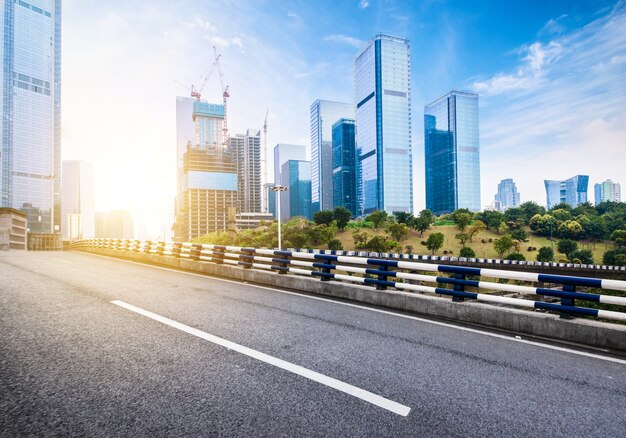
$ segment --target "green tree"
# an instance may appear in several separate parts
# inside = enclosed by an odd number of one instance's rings
[[[459,233],[455,235],[455,239],[459,240],[459,241],[463,248],[464,246],[465,248],[465,243],[470,240],[470,234],[468,233]]]
[[[388,241],[384,236],[379,235],[371,238],[366,244],[365,248],[373,252],[383,253],[388,251],[394,246],[393,243]]]
[[[408,225],[414,217],[411,213],[407,212],[395,212],[394,215],[397,222],[401,224],[406,224]]]
[[[559,209],[555,209],[551,210],[550,215],[555,218],[558,222],[562,222],[570,220],[574,219],[573,218],[573,216],[570,211],[560,208]]]
[[[479,233],[487,228],[485,223],[484,222],[480,220],[475,220],[474,223],[469,226],[467,233],[469,236],[469,241],[472,242],[474,237]]]
[[[475,252],[472,248],[468,247],[462,247],[459,254],[460,257],[469,258],[475,258],[476,256]]]
[[[515,208],[510,208],[505,211],[503,215],[504,217],[504,221],[509,222],[525,221],[525,211],[518,207]]]
[[[432,233],[428,238],[426,244],[427,247],[431,252],[433,255],[437,251],[443,246],[444,240],[444,236],[442,233],[436,232],[437,233]]]
[[[550,262],[554,260],[554,252],[552,248],[550,247],[540,247],[538,251],[537,258],[536,256],[537,261],[544,262]]]
[[[289,244],[289,246],[296,248],[302,248],[306,246],[309,240],[307,233],[301,230],[289,234],[289,237],[285,239]]]
[[[325,225],[329,224],[333,221],[334,217],[333,215],[333,211],[329,210],[319,210],[313,214],[313,220],[316,224],[321,225]]]
[[[521,261],[525,261],[526,259],[524,255],[518,252],[508,254],[505,258],[505,260],[512,260]]]
[[[596,215],[589,215],[585,214],[577,217],[577,221],[580,223],[583,228],[585,237],[592,241],[596,241],[601,240],[607,237],[608,233],[608,229],[606,221],[603,217]]]
[[[568,239],[576,239],[580,238],[583,234],[583,229],[581,225],[577,221],[573,220],[568,220],[558,225],[558,235],[563,238]]]
[[[330,224],[317,226],[320,227],[320,241],[328,244],[331,240],[335,239],[338,229],[337,222],[333,220]]]
[[[508,226],[505,222],[501,222],[499,226],[497,232],[499,234],[505,234],[509,232],[509,230]]]
[[[418,217],[423,219],[428,220],[429,223],[433,223],[435,218],[434,214],[428,209],[424,209],[420,211]]]
[[[498,211],[494,210],[486,210],[477,214],[477,219],[485,223],[488,229],[497,230],[500,225],[504,220],[503,214]]]
[[[453,215],[454,221],[457,227],[457,228],[463,232],[469,224],[472,219],[473,215],[470,213],[460,212],[462,213],[455,214]]]
[[[569,212],[570,212],[573,210],[570,204],[569,204],[565,202],[561,202],[561,203],[555,205],[551,207],[550,212],[552,212],[555,210],[565,210]]]
[[[526,232],[523,229],[519,228],[520,229],[516,229],[511,232],[511,237],[515,240],[517,240],[521,242],[527,242],[528,240],[528,236]]]
[[[527,225],[531,218],[537,214],[542,215],[546,213],[545,208],[532,201],[528,201],[523,203],[518,208],[523,211],[524,221]]]
[[[615,230],[611,235],[611,241],[613,241],[617,248],[621,248],[626,245],[626,230]]]
[[[621,260],[620,256],[626,256],[626,247],[621,249],[609,250],[604,253],[603,258],[603,264],[608,265],[613,265],[613,266],[617,265],[624,266],[619,264],[619,260]]]
[[[394,239],[399,242],[403,240],[407,237],[409,230],[408,226],[404,223],[393,222],[387,225],[387,230]]]
[[[386,211],[382,210],[375,210],[367,216],[366,216],[365,220],[372,223],[374,228],[374,229],[378,229],[383,223],[387,221],[388,215]]]
[[[329,241],[328,242],[328,249],[333,250],[341,250],[343,249],[343,245],[341,241],[337,239],[333,239]]]
[[[426,209],[420,211],[419,215],[410,222],[410,226],[420,232],[420,237],[422,237],[424,232],[429,229],[434,219],[434,216],[430,210]]]
[[[559,240],[557,247],[557,251],[562,254],[565,254],[570,260],[570,254],[577,250],[578,249],[578,245],[575,241],[568,239],[564,239],[560,241]]]
[[[369,236],[367,232],[363,231],[355,230],[352,234],[354,242],[355,248],[360,249],[364,248],[364,247],[367,242],[369,238]]]
[[[615,256],[615,265],[620,266],[626,266],[626,254],[619,254]]]
[[[555,218],[548,214],[542,215],[538,214],[533,216],[529,222],[529,226],[532,231],[538,235],[549,236],[552,228],[553,235],[557,235],[558,224]]]
[[[505,253],[511,249],[514,245],[513,239],[509,235],[505,235],[500,238],[495,240],[493,243],[494,248],[501,259]]]
[[[585,249],[580,249],[572,252],[568,257],[571,261],[575,263],[590,264],[594,263],[592,251]]]
[[[346,227],[352,217],[350,210],[343,206],[338,206],[333,209],[332,213],[334,219],[337,223],[338,228],[343,231]]]

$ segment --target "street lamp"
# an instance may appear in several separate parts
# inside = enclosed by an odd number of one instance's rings
[[[278,223],[278,249],[280,250],[282,249],[281,232],[281,221],[280,198],[280,192],[288,190],[288,187],[280,185],[275,185],[269,189],[276,192],[277,215]]]

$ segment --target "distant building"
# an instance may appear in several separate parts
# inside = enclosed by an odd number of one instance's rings
[[[426,200],[426,207],[437,215],[450,213],[460,208],[466,208],[474,212],[480,211],[481,204],[480,195],[480,164],[479,141],[478,94],[454,90],[425,106],[424,115],[425,146]]]
[[[621,187],[619,183],[614,183],[608,178],[605,182],[594,184],[595,206],[602,202],[608,201],[617,202],[621,202]]]
[[[73,160],[75,161],[62,161],[62,235],[64,240],[71,240],[91,238],[95,237],[95,222],[94,179],[93,165],[89,162]]]
[[[230,159],[236,166],[238,184],[237,207],[237,213],[259,213],[262,211],[261,164],[261,137],[260,130],[247,129],[246,134],[236,134],[228,138],[228,155]]]
[[[103,212],[97,212],[95,215],[95,238],[101,238],[134,239],[134,225],[132,217],[128,211],[117,210],[113,210],[107,213]]]
[[[21,211],[11,208],[0,207],[0,250],[19,249],[23,250],[27,249],[27,215]]]
[[[332,207],[342,206],[350,210],[353,216],[357,216],[359,211],[358,198],[358,167],[356,146],[355,139],[355,119],[342,118],[335,123],[332,128],[332,133],[333,203]]]
[[[287,220],[293,217],[300,216],[304,217],[310,220],[312,218],[311,197],[311,164],[309,161],[289,160],[282,165],[281,174],[282,179],[281,184],[289,189],[280,193],[281,211],[281,220]]]
[[[498,188],[497,193],[495,196],[494,205],[497,210],[502,212],[510,208],[514,208],[519,207],[520,203],[520,193],[517,192],[516,185],[512,179],[504,179],[498,184]]]
[[[401,211],[413,211],[412,164],[410,53],[408,39],[388,35],[378,34],[371,39],[354,57],[354,80],[356,111],[356,142],[358,149],[358,158],[362,177],[359,214],[367,214],[375,210],[384,210],[390,213]]]
[[[312,211],[333,209],[333,175],[332,152],[332,125],[341,118],[354,118],[354,105],[350,103],[345,103],[322,100],[317,100],[311,105],[310,112],[311,146],[311,174],[312,196]]]
[[[230,222],[235,223],[235,213],[229,220],[229,211],[236,208],[238,179],[235,164],[228,158],[223,141],[224,105],[212,104],[202,101],[194,101],[192,115],[195,127],[194,144],[188,144],[183,155],[182,182],[182,199],[177,200],[178,210],[174,227],[174,241],[189,241],[193,238],[217,231],[227,231]]]
[[[271,187],[277,184],[281,184],[281,171],[283,164],[290,160],[295,160],[302,161],[306,160],[306,149],[304,145],[282,144],[277,144],[274,148],[274,184],[268,184],[268,211],[276,218],[276,192],[271,191]],[[281,214],[285,214],[282,211]]]
[[[2,86],[0,105],[1,116],[0,177],[0,207],[17,209],[27,214],[29,230],[33,233],[60,233],[61,215],[61,19],[62,9],[60,0],[4,1],[0,7],[2,24],[0,49],[2,53],[0,67]],[[59,237],[43,236],[34,240],[38,249],[58,249]]]
[[[578,175],[563,181],[551,180],[544,180],[547,198],[547,208],[549,209],[560,203],[568,203],[571,207],[575,207],[587,201],[588,182],[589,178],[587,175]]]

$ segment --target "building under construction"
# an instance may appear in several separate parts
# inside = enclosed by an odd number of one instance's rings
[[[229,226],[229,209],[236,207],[238,183],[236,166],[227,155],[224,145],[224,106],[200,101],[194,101],[192,116],[195,130],[193,143],[189,142],[183,156],[181,179],[181,192],[177,201],[177,213],[174,231],[176,241],[189,241],[193,238],[217,231],[226,231]]]

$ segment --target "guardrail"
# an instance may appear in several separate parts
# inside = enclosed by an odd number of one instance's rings
[[[481,268],[388,259],[298,251],[251,248],[193,243],[173,243],[132,240],[108,239],[89,239],[71,243],[71,248],[92,247],[152,254],[167,257],[187,258],[191,260],[239,266],[245,269],[257,269],[275,271],[281,274],[290,274],[319,277],[321,281],[343,281],[374,286],[380,290],[393,288],[404,291],[432,294],[451,297],[455,302],[470,299],[495,304],[558,312],[563,317],[571,318],[575,315],[590,316],[611,320],[626,321],[626,313],[622,311],[606,310],[578,306],[575,301],[585,301],[626,307],[626,296],[605,295],[581,291],[576,288],[594,288],[625,292],[626,281]],[[520,295],[524,298],[494,295],[499,292]],[[507,282],[512,280],[521,284],[510,284],[482,280],[493,279]],[[559,288],[537,287],[544,283],[553,284]],[[549,299],[553,302],[542,301],[535,298]],[[426,274],[433,271],[439,275]]]

